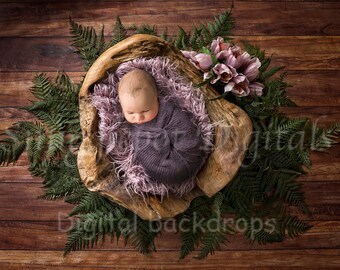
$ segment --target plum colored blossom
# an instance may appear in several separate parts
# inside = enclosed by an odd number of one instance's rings
[[[193,63],[196,68],[202,70],[202,71],[206,71],[212,66],[213,62],[210,54],[200,53],[198,53],[194,51],[180,51],[183,53],[184,57],[188,58],[191,63]]]
[[[203,70],[207,70],[212,66],[213,62],[210,54],[201,53],[194,56],[194,60],[192,57],[192,59],[199,68]]]
[[[195,51],[182,51],[183,55],[193,63],[197,69],[203,71],[203,77],[205,81],[213,76],[215,77],[209,83],[214,84],[219,81],[224,84],[224,92],[231,92],[237,96],[241,97],[250,95],[253,96],[261,96],[263,93],[264,85],[255,81],[259,78],[261,63],[259,59],[255,57],[252,58],[248,52],[244,51],[238,46],[225,42],[222,37],[217,37],[217,39],[213,40],[210,47],[211,54],[207,53],[199,53]],[[218,62],[216,65],[211,55],[215,55]]]
[[[181,51],[184,56],[185,57],[189,59],[192,57],[193,57],[199,53],[195,51],[187,51],[181,50]]]
[[[248,79],[243,75],[242,74],[235,77],[224,87],[224,91],[226,92],[230,92],[230,91],[235,95],[240,97],[247,96],[250,94],[249,83]]]
[[[264,85],[258,82],[254,82],[249,85],[250,95],[253,96],[262,96],[263,92]]]
[[[251,60],[246,67],[243,72],[243,73],[248,79],[251,82],[257,79],[259,75],[260,72],[259,69],[261,67],[261,63],[258,58],[252,58]]]
[[[218,64],[216,64],[213,68],[213,72],[218,76],[213,80],[211,82],[212,84],[216,83],[219,80],[224,83],[228,83],[233,77],[237,76],[238,73],[237,73],[236,69],[231,66],[228,66],[224,64],[220,63]]]
[[[215,54],[216,55],[220,52],[226,50],[228,50],[229,46],[230,46],[229,43],[224,43],[224,41],[222,37],[217,37],[217,39],[212,41],[211,47],[210,48],[211,52]]]

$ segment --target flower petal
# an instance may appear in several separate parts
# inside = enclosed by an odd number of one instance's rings
[[[263,92],[264,85],[258,82],[255,82],[249,85],[250,92],[250,95],[255,96],[262,96]]]
[[[224,92],[228,92],[232,91],[235,85],[235,83],[233,82],[229,82],[228,84],[224,86]]]
[[[199,65],[200,69],[204,70],[208,70],[211,66],[213,63],[211,56],[208,54],[200,53],[194,56],[195,60],[192,58],[195,62],[196,59],[196,63]]]

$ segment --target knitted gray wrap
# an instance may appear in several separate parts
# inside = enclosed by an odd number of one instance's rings
[[[161,101],[159,104],[159,111],[157,116],[151,121],[141,124],[130,124],[130,132],[137,161],[141,164],[152,181],[160,182],[166,185],[180,185],[198,172],[205,160],[202,158],[205,154],[203,150],[204,144],[201,135],[196,127],[191,120],[188,112],[183,110],[171,101]]]

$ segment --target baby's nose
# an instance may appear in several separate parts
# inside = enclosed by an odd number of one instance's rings
[[[144,120],[144,114],[143,116],[142,114],[138,116],[138,120],[139,122],[143,120]]]

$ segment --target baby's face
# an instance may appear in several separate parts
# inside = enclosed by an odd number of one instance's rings
[[[119,91],[118,89],[119,98],[124,116],[129,123],[140,124],[148,122],[155,118],[157,116],[159,107],[157,95],[157,88],[153,80],[152,76],[144,71],[136,69],[124,75],[119,84]]]
[[[130,123],[139,124],[145,123],[150,121],[156,117],[158,113],[158,100],[156,95],[151,96],[145,91],[141,90],[134,96],[128,93],[123,93],[120,97],[120,101],[125,119]]]

